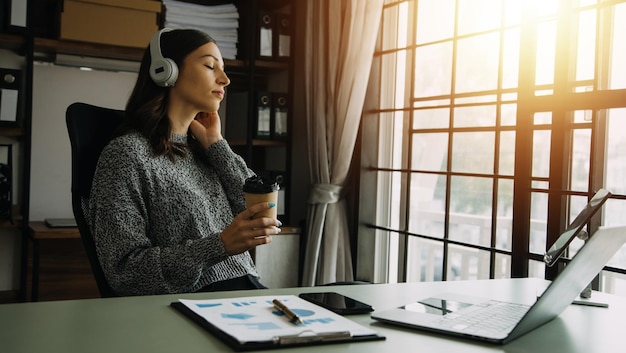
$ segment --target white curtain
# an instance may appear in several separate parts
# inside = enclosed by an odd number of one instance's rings
[[[346,202],[342,199],[342,190],[345,183],[353,154],[367,86],[384,0],[308,0],[306,12],[305,66],[305,94],[310,174],[312,185],[308,202],[305,257],[302,286],[310,286],[334,282],[353,280],[352,262],[348,230]]]

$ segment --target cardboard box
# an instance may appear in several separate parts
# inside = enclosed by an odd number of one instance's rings
[[[60,23],[59,38],[64,39],[105,44],[144,48],[148,46],[151,37],[159,28],[162,2],[154,0],[64,0]]]

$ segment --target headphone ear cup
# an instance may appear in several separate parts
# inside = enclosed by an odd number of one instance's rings
[[[162,57],[152,61],[150,68],[150,75],[153,80],[158,86],[165,87],[173,86],[177,80],[178,74],[178,68],[176,64],[172,59]]]
[[[169,64],[171,71],[169,77],[166,82],[167,87],[168,86],[174,86],[177,80],[179,72],[177,64],[171,59],[167,58],[165,59]]]
[[[160,46],[161,33],[172,31],[170,28],[163,28],[152,36],[150,43],[150,48],[151,62],[149,70],[150,76],[157,86],[166,87],[173,86],[177,80],[178,74],[178,68],[176,64],[172,59],[163,57]]]

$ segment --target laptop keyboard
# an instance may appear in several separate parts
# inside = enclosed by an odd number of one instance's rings
[[[519,304],[495,301],[491,301],[474,306],[473,310],[469,310],[461,314],[450,313],[446,315],[437,323],[442,327],[449,328],[471,334],[483,336],[490,336],[510,332],[528,310],[530,306]]]

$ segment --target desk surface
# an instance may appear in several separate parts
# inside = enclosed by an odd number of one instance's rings
[[[467,294],[487,296],[495,299],[529,302],[547,282],[533,279],[383,284],[245,291],[99,299],[93,299],[0,305],[0,352],[82,352],[233,352],[215,337],[169,306],[170,302],[182,298],[197,299],[276,294],[297,294],[303,292],[330,290],[342,293],[373,305],[376,310],[387,309],[442,292],[459,291]],[[571,305],[556,319],[506,345],[501,346],[448,337],[375,322],[368,314],[348,317],[374,329],[387,338],[383,341],[333,344],[322,346],[326,353],[352,351],[361,353],[374,352],[531,352],[604,353],[623,352],[623,326],[626,315],[626,298],[594,292],[594,299],[609,302],[610,308],[602,308]],[[268,352],[320,352],[320,345],[300,348],[279,349]]]
[[[63,227],[51,228],[46,225],[44,221],[33,221],[28,224],[29,226],[30,234],[33,239],[75,239],[80,238],[80,234],[77,227]]]

